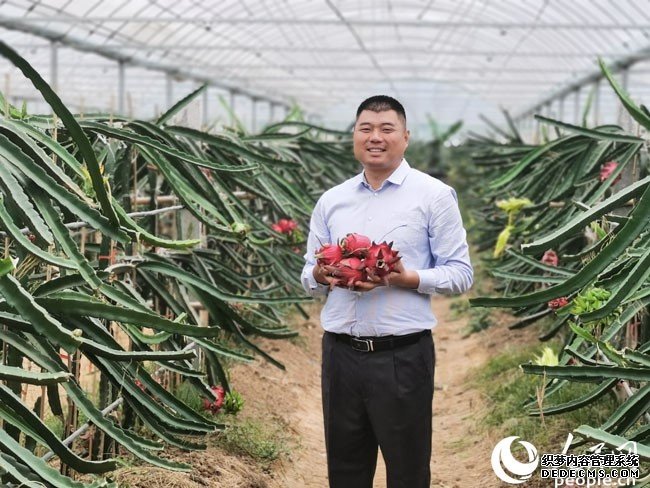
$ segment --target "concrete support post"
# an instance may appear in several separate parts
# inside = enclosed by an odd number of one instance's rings
[[[209,104],[208,103],[208,93],[209,87],[207,87],[203,90],[202,95],[202,126],[204,129],[207,128],[209,118],[208,117]]]
[[[594,126],[598,126],[600,123],[600,116],[601,94],[601,84],[602,86],[601,80],[598,80],[594,86],[593,112],[593,122]]]
[[[118,61],[118,90],[117,111],[119,115],[124,116],[126,108],[126,101],[125,78],[125,65],[124,61]]]
[[[173,101],[173,82],[172,78],[168,73],[166,76],[166,104],[165,111],[166,111],[170,108],[171,108]]]
[[[56,41],[52,41],[50,45],[50,85],[52,89],[56,92],[58,89],[58,50],[59,46]]]
[[[234,125],[235,121],[236,105],[236,94],[234,90],[230,90],[229,93],[229,102],[230,106],[231,116],[230,125]]]
[[[256,133],[257,131],[257,101],[258,99],[254,97],[251,97],[251,127],[252,133]]]

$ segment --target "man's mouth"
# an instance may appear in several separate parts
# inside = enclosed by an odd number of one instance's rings
[[[367,150],[370,152],[377,153],[383,152],[386,150],[382,148],[368,148]]]

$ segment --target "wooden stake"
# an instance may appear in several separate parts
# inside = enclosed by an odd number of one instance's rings
[[[41,389],[41,402],[39,414],[39,418],[42,420],[46,419],[45,418],[45,411],[47,396],[47,386],[42,386]]]
[[[87,238],[87,228],[83,227],[81,230],[80,241],[80,253],[85,256],[85,249]]]
[[[52,118],[54,126],[53,129],[53,137],[54,141],[57,141],[58,131],[58,126],[56,114],[53,114],[53,118]],[[53,165],[56,165],[57,161],[57,157],[56,153],[52,153],[52,159]]]

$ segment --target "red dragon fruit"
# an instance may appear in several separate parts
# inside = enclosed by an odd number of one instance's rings
[[[599,176],[599,180],[602,182],[609,178],[610,175],[616,170],[618,166],[618,162],[614,161],[605,162],[601,167]],[[621,175],[618,175],[614,180],[612,184],[615,184],[619,182],[621,178]]]
[[[548,307],[553,310],[556,310],[565,306],[569,303],[568,299],[565,297],[561,297],[552,300],[547,303]]]
[[[369,274],[382,278],[395,270],[395,263],[401,259],[397,251],[392,249],[392,243],[383,242],[379,244],[370,241],[368,237],[360,234],[350,233],[340,240],[340,244],[324,244],[315,254],[319,266],[329,266],[336,269],[328,268],[333,278],[331,285],[353,289],[355,281],[368,281]]]
[[[550,249],[545,252],[541,260],[541,262],[547,265],[557,267],[559,262],[559,259],[557,254],[554,250]]]
[[[349,233],[341,240],[340,245],[344,251],[345,255],[353,255],[357,257],[364,257],[366,254],[368,249],[371,245],[370,239],[366,236],[359,234],[353,233]]]
[[[203,404],[204,410],[207,410],[216,415],[223,405],[225,397],[225,389],[220,385],[218,386],[211,386],[211,390],[215,398],[213,401],[203,398]]]
[[[274,231],[285,234],[291,234],[296,228],[297,230],[298,225],[296,221],[292,219],[280,219],[279,221],[271,225],[271,227]]]
[[[336,265],[343,257],[343,249],[337,244],[325,244],[318,250],[315,256],[319,265]]]
[[[353,288],[356,281],[367,281],[367,274],[365,270],[366,266],[364,260],[356,257],[349,257],[341,260],[338,264],[333,285],[346,287]]]
[[[390,272],[394,271],[394,264],[401,259],[397,251],[392,250],[392,242],[388,243],[384,242],[379,244],[373,243],[369,248],[365,260],[366,268],[370,270],[375,276],[382,277],[387,276]]]

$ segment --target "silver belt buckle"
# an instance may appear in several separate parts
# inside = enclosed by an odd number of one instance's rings
[[[352,348],[358,351],[363,352],[374,352],[373,339],[362,339],[352,338],[351,344]],[[366,345],[365,347],[361,347],[360,344]]]

